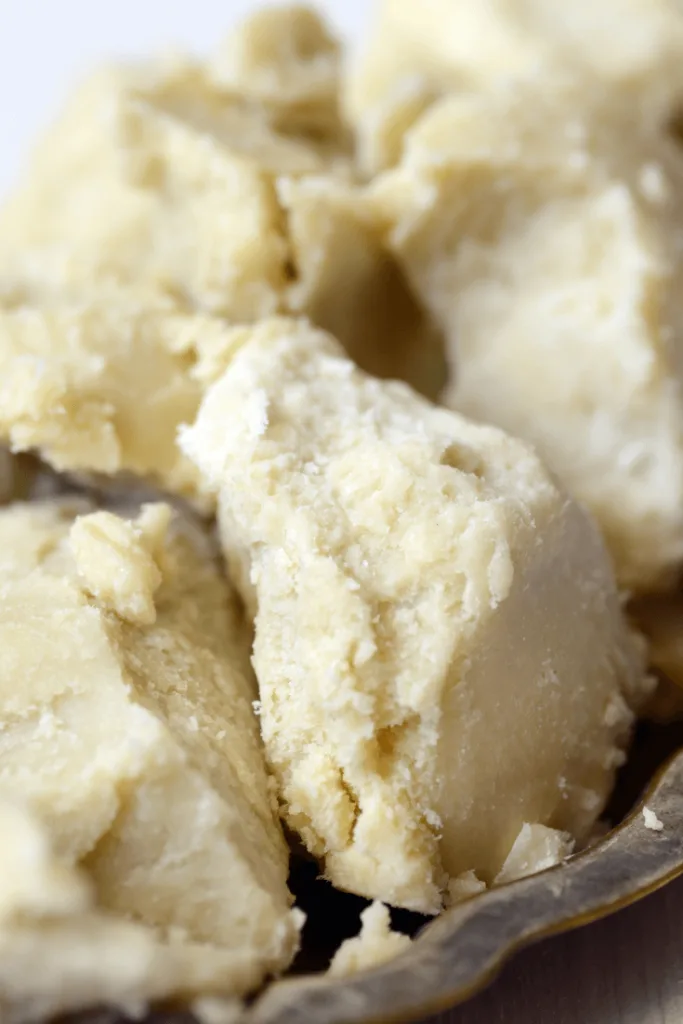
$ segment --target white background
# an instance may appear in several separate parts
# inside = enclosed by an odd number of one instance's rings
[[[131,55],[144,55],[173,45],[199,52],[213,48],[233,23],[250,10],[264,5],[251,0],[72,0],[0,0],[0,200],[16,178],[32,141],[58,110],[70,87],[103,58]],[[319,0],[318,5],[346,38],[357,38],[371,11],[372,0]]]

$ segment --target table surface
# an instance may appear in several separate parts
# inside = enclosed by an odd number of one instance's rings
[[[461,1007],[433,1018],[424,1024],[683,1024],[683,882],[682,878],[640,902],[603,920],[562,936],[547,940],[518,954],[489,988]]]

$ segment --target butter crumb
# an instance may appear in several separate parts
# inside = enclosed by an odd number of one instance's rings
[[[664,829],[664,824],[650,808],[644,807],[642,812],[645,826],[648,830],[659,832]]]
[[[406,935],[393,931],[391,927],[389,908],[379,901],[375,901],[361,913],[361,931],[356,937],[346,940],[338,949],[329,967],[330,977],[343,978],[385,963],[411,947],[411,939]]]
[[[146,505],[136,523],[121,519],[109,512],[102,511],[79,517],[73,524],[70,534],[70,545],[84,590],[121,619],[139,625],[152,625],[156,619],[154,595],[163,579],[156,557],[163,543],[172,513],[166,505]]]
[[[479,878],[474,870],[469,870],[449,880],[445,900],[446,906],[452,906],[465,901],[487,890],[486,883]]]
[[[543,825],[524,823],[500,871],[494,881],[494,885],[501,885],[536,873],[555,866],[572,854],[574,846],[574,841],[569,834]]]

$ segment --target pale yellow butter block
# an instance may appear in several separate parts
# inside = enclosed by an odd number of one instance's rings
[[[382,0],[377,5],[368,43],[350,74],[346,90],[346,104],[353,121],[365,132],[373,119],[380,124],[389,115],[393,105],[411,81],[434,93],[484,90],[501,83],[522,79],[533,82],[540,93],[562,74],[591,77],[630,95],[633,101],[652,111],[672,108],[683,101],[683,10],[678,0],[577,0],[443,0]]]
[[[683,560],[683,397],[681,389],[683,330],[683,154],[661,125],[640,119],[623,99],[593,83],[588,92],[575,84],[540,94],[535,85],[445,99],[432,108],[410,133],[400,166],[377,179],[371,201],[414,287],[445,332],[453,379],[444,401],[465,414],[495,424],[533,443],[573,496],[586,503],[601,525],[623,585],[638,592],[671,585]]]
[[[404,376],[434,397],[445,379],[440,339],[371,222],[364,218],[362,194],[354,188],[350,138],[340,112],[340,47],[314,12],[296,5],[259,11],[237,28],[215,55],[203,60],[175,57],[101,71],[75,92],[61,118],[40,142],[21,184],[0,211],[0,311],[58,301],[91,305],[103,291],[136,289],[148,304],[164,300],[180,313],[212,314],[236,322],[251,322],[275,313],[301,313],[337,333],[357,361],[370,371],[387,377]],[[62,345],[57,336],[51,346],[56,354]],[[125,359],[131,344],[120,342]]]
[[[253,51],[256,22],[262,28],[268,16],[263,13],[237,30],[217,64],[179,56],[110,68],[96,74],[75,92],[59,120],[38,144],[23,181],[0,214],[0,264],[77,293],[104,280],[158,289],[183,305],[229,316],[235,320],[255,319],[277,310],[287,275],[287,247],[282,216],[275,194],[274,175],[331,171],[346,144],[327,133],[319,144],[313,136],[320,128],[318,110],[309,125],[303,115],[289,124],[280,103],[269,92],[255,96],[254,69],[261,57]],[[296,40],[297,12],[270,12],[277,25],[280,47],[266,46],[263,76],[295,77],[299,65],[286,42]],[[309,65],[319,57],[318,45],[329,61],[330,39],[310,39]],[[325,85],[325,103],[336,102]],[[0,292],[12,292],[6,283]]]
[[[181,445],[219,493],[223,543],[256,624],[254,662],[260,686],[261,726],[286,821],[321,860],[332,883],[374,899],[427,912],[438,911],[448,879],[472,868],[488,881],[499,871],[524,821],[541,822],[585,837],[604,804],[629,731],[634,705],[645,688],[642,653],[625,626],[608,558],[594,523],[555,484],[531,449],[493,428],[478,426],[417,396],[406,385],[377,381],[355,368],[331,337],[301,322],[277,320],[234,332],[233,358],[204,401],[196,424],[181,436]]]
[[[361,971],[370,969],[393,959],[410,948],[411,940],[407,935],[393,931],[391,927],[389,908],[376,900],[361,913],[361,930],[358,936],[344,941],[335,954],[329,968],[329,975],[336,978],[349,977]]]
[[[206,949],[208,967],[198,973],[202,990],[240,993],[253,988],[269,973],[285,968],[297,949],[300,920],[287,891],[288,854],[273,806],[252,704],[256,691],[249,663],[249,633],[203,535],[176,521],[165,536],[170,514],[165,506],[147,506],[132,523],[111,515],[66,503],[15,504],[0,513],[0,794],[20,798],[43,825],[55,857],[68,866],[79,865],[91,880],[97,906],[142,923],[182,961],[182,950]]]
[[[309,137],[309,142],[336,148],[339,153],[351,145],[340,107],[340,80],[342,56],[338,40],[317,11],[303,4],[268,5],[250,15],[231,32],[210,63],[211,78],[222,88],[236,92],[267,109],[277,130]]]
[[[38,145],[21,184],[0,212],[0,264],[6,276],[23,276],[65,294],[81,294],[102,283],[141,286],[159,291],[184,306],[250,320],[278,309],[278,292],[284,281],[286,251],[274,189],[251,152],[271,146],[271,133],[238,106],[236,114],[213,94],[201,68],[181,62],[141,69],[111,69],[98,73],[74,94],[65,112]],[[285,139],[285,166],[298,167]],[[316,169],[318,161],[303,148],[304,164]]]
[[[0,822],[3,838],[0,854],[0,1011],[4,1024],[24,1024],[106,1004],[134,1017],[143,1014],[151,1002],[219,988],[239,970],[240,952],[175,940],[165,941],[149,927],[106,911],[97,904],[90,879],[84,871],[55,857],[46,830],[21,802],[12,801],[0,796]],[[249,952],[245,949],[243,967],[247,975],[252,971]]]

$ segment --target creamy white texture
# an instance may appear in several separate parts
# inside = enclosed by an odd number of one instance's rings
[[[195,426],[183,434],[181,445],[219,494],[222,537],[227,557],[256,623],[254,662],[260,686],[262,731],[286,820],[320,859],[333,883],[367,896],[424,911],[437,911],[448,877],[473,868],[492,880],[525,821],[552,824],[584,837],[602,808],[628,733],[632,705],[645,688],[641,656],[624,623],[608,558],[594,524],[558,488],[530,449],[492,428],[482,427],[424,401],[403,385],[374,380],[355,368],[332,338],[300,322],[278,320],[234,332],[226,371],[208,391]]]
[[[266,974],[286,967],[297,949],[300,915],[291,909],[287,887],[288,853],[273,808],[252,702],[256,691],[249,664],[249,639],[231,590],[221,577],[205,537],[177,522],[166,536],[170,513],[166,506],[146,506],[134,522],[64,502],[9,506],[0,515],[0,794],[21,801],[40,824],[56,860],[67,868],[81,869],[92,886],[94,908],[135,920],[150,931],[149,943],[171,948],[181,974],[166,981],[167,993],[212,990],[238,994],[256,987]],[[183,982],[182,953],[186,946],[189,976]],[[189,968],[206,951],[206,969]],[[68,970],[68,950],[54,960]],[[111,973],[116,977],[117,957],[112,952]],[[31,999],[26,989],[10,997]],[[65,922],[77,935],[79,922]]]

